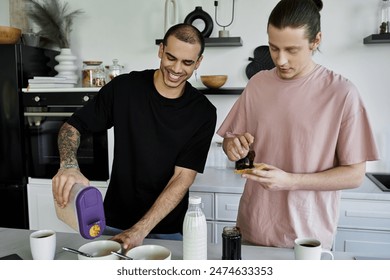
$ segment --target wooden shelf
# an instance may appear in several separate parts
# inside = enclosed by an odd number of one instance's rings
[[[214,37],[210,38],[205,38],[205,46],[208,47],[226,47],[241,46],[243,45],[241,37]],[[155,44],[158,45],[162,42],[162,39],[156,39]]]
[[[375,44],[386,43],[390,43],[390,33],[386,33],[384,34],[373,34],[364,38],[363,43],[366,44]]]
[[[225,87],[227,88],[222,87],[222,88],[215,89],[205,88],[197,88],[199,91],[206,95],[239,95],[243,92],[244,88],[233,88]]]

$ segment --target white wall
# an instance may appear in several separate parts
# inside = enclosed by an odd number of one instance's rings
[[[315,55],[315,61],[334,70],[352,80],[357,86],[366,105],[380,149],[382,160],[368,165],[368,171],[390,171],[390,127],[387,123],[390,119],[390,94],[389,86],[390,44],[364,45],[363,38],[377,32],[379,0],[326,0],[322,13],[323,42],[320,48],[322,52]],[[117,0],[113,1],[99,0],[66,0],[72,9],[82,9],[86,12],[75,21],[71,39],[72,50],[79,58],[79,66],[83,60],[103,60],[105,64],[111,64],[112,58],[117,58],[129,70],[159,67],[155,39],[162,38],[163,34],[165,0]],[[198,72],[198,76],[204,74],[225,74],[230,75],[225,87],[244,87],[247,81],[245,69],[249,62],[248,57],[253,57],[253,50],[260,45],[267,44],[266,25],[270,11],[279,0],[236,0],[236,9],[235,20],[229,29],[231,36],[241,36],[244,45],[240,47],[206,48],[202,64]],[[200,6],[214,18],[214,0],[176,0],[179,4],[179,19],[181,23],[187,14],[194,10],[195,6]],[[218,126],[237,97],[233,96],[210,96],[210,100],[218,107]],[[219,0],[219,22],[226,23],[230,21],[232,0]],[[217,36],[219,27],[215,25],[211,37]],[[200,82],[191,77],[191,83],[201,86]],[[0,23],[3,17],[3,10],[0,14]]]
[[[7,0],[0,0],[0,25],[3,26],[9,26],[10,21],[9,18],[9,1]]]

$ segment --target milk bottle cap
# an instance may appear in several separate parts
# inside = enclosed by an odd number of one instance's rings
[[[197,196],[190,196],[189,199],[189,204],[200,204],[201,202],[201,197]]]

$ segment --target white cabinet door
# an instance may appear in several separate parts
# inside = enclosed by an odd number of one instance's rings
[[[57,218],[53,199],[51,183],[43,184],[28,184],[27,188],[28,190],[29,226],[30,230],[49,229],[54,230],[58,232],[75,232],[72,228]],[[96,187],[101,193],[104,198],[106,192],[106,188],[102,187]]]
[[[33,230],[46,229],[50,229],[54,230],[58,232],[75,232],[72,228],[67,225],[57,218],[54,205],[53,197],[51,189],[51,185],[36,185],[28,184],[28,197],[29,219],[30,229]]]
[[[369,230],[351,229],[339,228],[336,235],[335,244],[335,251],[340,251],[351,252],[363,255],[369,253],[369,254],[384,255],[390,252],[390,232]]]

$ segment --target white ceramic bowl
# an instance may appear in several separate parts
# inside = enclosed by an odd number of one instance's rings
[[[82,252],[84,252],[93,256],[91,259],[91,257],[87,257],[80,255],[78,255],[78,259],[81,260],[119,260],[119,257],[115,255],[110,253],[112,251],[121,252],[121,244],[115,241],[111,240],[97,240],[85,244],[81,246],[78,250]]]
[[[126,255],[134,259],[135,260],[170,260],[171,258],[171,252],[168,248],[158,245],[143,245],[132,248],[128,251]]]

